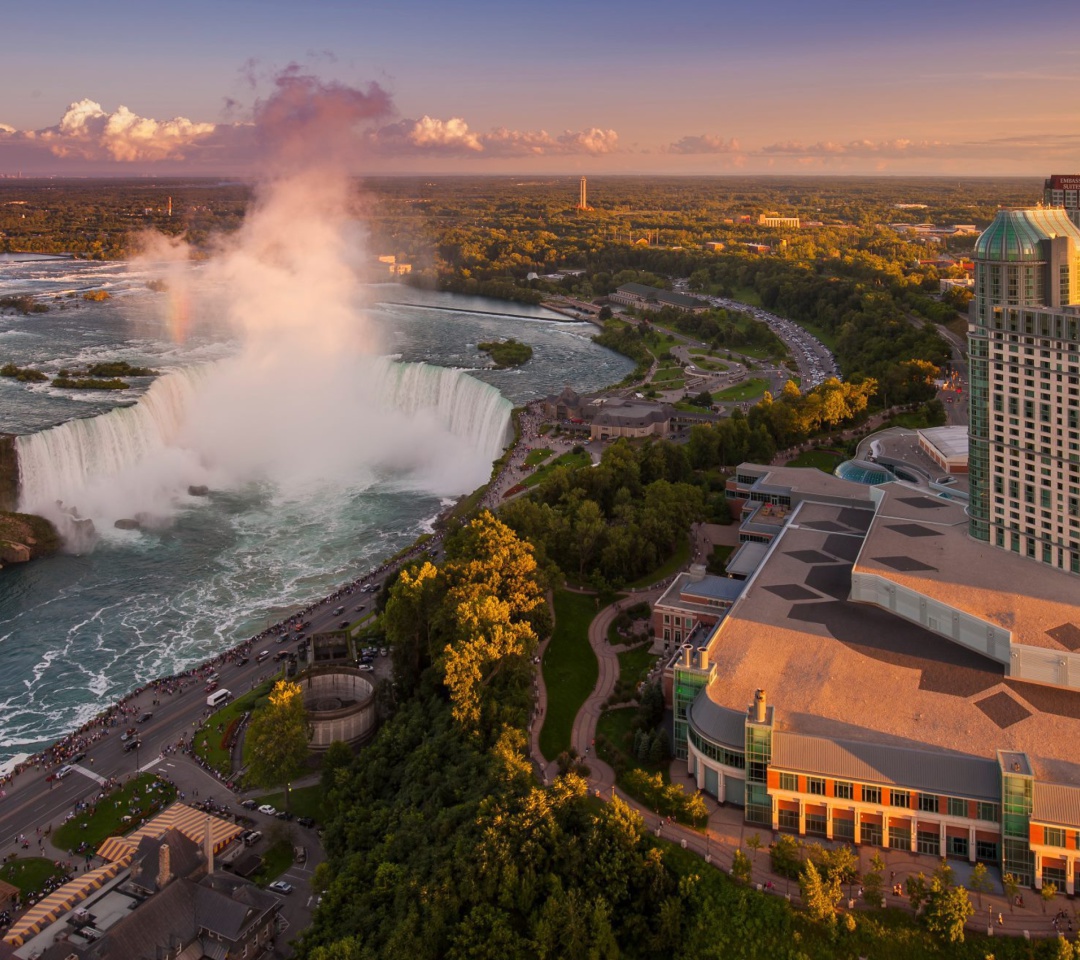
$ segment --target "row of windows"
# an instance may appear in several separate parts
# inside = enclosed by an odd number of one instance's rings
[[[1064,828],[1044,827],[1043,845],[1061,848],[1067,848],[1067,832]],[[1080,832],[1072,831],[1073,849],[1080,849]]]
[[[950,816],[965,818],[969,817],[969,803],[966,799],[952,797],[942,798],[935,794],[890,789],[887,793],[888,806],[908,809],[915,808],[922,812],[938,813],[943,812]],[[998,804],[980,801],[976,803],[976,819],[998,822]],[[861,800],[865,803],[882,804],[883,791],[880,786],[860,785]],[[837,799],[854,800],[855,786],[852,782],[836,780],[833,795]],[[805,793],[818,796],[826,796],[826,782],[824,778],[807,776]],[[780,772],[779,777],[779,789],[788,792],[799,792],[798,774]],[[946,800],[945,811],[940,811],[940,799]]]
[[[919,831],[915,834],[917,852],[941,856],[941,834]],[[889,844],[891,848],[911,849],[911,833],[908,827],[889,826]],[[883,839],[883,828],[880,824],[861,823],[860,828],[860,841],[865,844],[881,846]],[[855,825],[853,820],[833,819],[833,840],[855,842]],[[946,851],[950,856],[967,858],[969,854],[969,837],[946,836]],[[805,834],[823,837],[827,836],[827,821],[825,815],[809,815],[805,816]],[[976,840],[976,856],[979,861],[998,862],[998,844],[992,841]],[[778,824],[781,830],[799,832],[799,815],[796,811],[778,810]]]

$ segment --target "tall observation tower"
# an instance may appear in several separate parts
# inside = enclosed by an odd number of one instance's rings
[[[587,210],[587,184],[586,177],[582,175],[580,183],[580,197],[577,209],[582,210]]]

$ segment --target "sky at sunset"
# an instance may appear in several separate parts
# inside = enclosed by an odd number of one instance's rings
[[[282,75],[311,75],[330,88],[385,93],[385,108],[353,129],[356,172],[454,174],[553,172],[693,174],[754,173],[1036,175],[1080,170],[1079,2],[1068,0],[910,2],[779,0],[763,3],[558,0],[535,4],[483,0],[367,2],[363,0],[187,0],[183,3],[43,0],[5,6],[0,17],[0,175],[244,175],[257,163],[262,147],[251,121]]]

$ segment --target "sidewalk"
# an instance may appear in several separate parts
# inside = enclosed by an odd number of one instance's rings
[[[589,770],[588,783],[595,796],[610,799],[616,796],[641,815],[645,828],[700,855],[706,863],[729,873],[736,849],[741,849],[752,861],[752,883],[759,889],[800,903],[798,884],[772,872],[768,848],[781,834],[744,823],[742,808],[718,804],[709,794],[701,793],[709,813],[706,830],[698,830],[664,820],[617,788],[612,768],[592,754],[596,728],[603,706],[618,680],[619,670],[618,656],[607,641],[608,627],[620,610],[643,600],[655,599],[659,590],[636,593],[601,610],[589,625],[589,642],[600,664],[597,685],[575,718],[571,742]],[[1037,891],[1022,889],[1023,907],[1012,906],[1002,892],[979,895],[968,890],[975,910],[966,928],[987,935],[1057,937],[1052,918],[1063,910],[1074,928],[1071,932],[1066,921],[1062,933],[1072,938],[1080,929],[1080,910],[1060,895],[1045,905]],[[886,906],[912,912],[906,895],[897,896],[891,892],[893,883],[904,884],[908,877],[923,873],[928,879],[942,860],[932,855],[852,844],[859,859],[860,874],[870,871],[870,860],[876,853],[884,859],[883,882]],[[538,750],[538,736],[546,705],[542,673],[538,666],[538,685],[544,704],[534,721],[532,738],[533,758],[547,783],[555,773],[554,764],[548,764]],[[670,779],[694,793],[698,788],[683,760],[674,760],[670,768]],[[967,887],[974,864],[950,859],[947,863],[954,872],[955,884]],[[840,906],[871,909],[865,901],[858,899],[858,884],[846,891]],[[748,838],[756,834],[762,845],[756,853],[745,845]],[[806,836],[805,843],[819,842],[826,847],[841,846],[836,842]],[[989,876],[1000,891],[1000,872],[991,866]]]

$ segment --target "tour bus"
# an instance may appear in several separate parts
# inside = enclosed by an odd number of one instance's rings
[[[223,688],[215,691],[208,696],[206,700],[207,706],[211,707],[215,707],[231,699],[231,694],[229,690]]]

